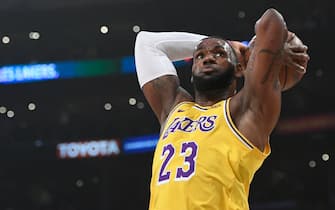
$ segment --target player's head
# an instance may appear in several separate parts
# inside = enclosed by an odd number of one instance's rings
[[[236,79],[242,76],[242,68],[238,60],[237,54],[229,42],[223,39],[215,37],[210,37],[202,40],[197,46],[195,50],[193,55],[192,78],[191,80],[196,91],[201,92],[215,90],[228,90],[232,86],[236,87]]]

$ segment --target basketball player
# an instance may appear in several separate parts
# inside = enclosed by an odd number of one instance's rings
[[[248,199],[249,187],[254,175],[266,157],[270,154],[269,137],[278,120],[281,106],[281,90],[278,78],[279,71],[284,61],[284,45],[288,32],[283,18],[279,12],[274,9],[268,9],[255,24],[255,33],[257,37],[246,68],[240,63],[237,57],[242,51],[236,52],[226,40],[194,34],[178,32],[164,32],[158,33],[140,32],[137,37],[135,47],[135,55],[138,79],[145,96],[161,124],[161,135],[155,151],[152,168],[150,210],[243,210],[248,209]],[[191,80],[195,91],[194,98],[180,86],[176,71],[171,61],[178,60],[188,57],[193,54],[192,76]],[[308,55],[302,51],[307,47],[302,45],[295,55],[296,59],[308,62]],[[244,87],[236,94],[236,80],[244,75]],[[295,62],[296,68],[305,68]]]

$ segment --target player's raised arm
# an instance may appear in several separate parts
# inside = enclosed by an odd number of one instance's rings
[[[287,90],[295,86],[302,78],[306,72],[308,62],[310,58],[307,52],[308,48],[296,34],[290,31],[288,31],[287,39],[284,45],[283,54],[284,52],[284,58],[283,65],[279,73],[279,81],[281,85],[282,92]],[[256,38],[256,36],[253,36],[249,43],[248,48],[244,52],[244,59],[245,63],[247,63],[254,46]]]
[[[178,60],[191,57],[196,46],[200,40],[206,37],[206,36],[182,32],[148,32],[142,31],[137,36],[135,46],[135,58],[138,80],[146,98],[158,119],[161,124],[164,122],[172,108],[178,103],[182,101],[189,101],[193,99],[190,94],[180,87],[179,81],[176,70],[172,62]]]
[[[232,99],[231,106],[232,116],[235,120],[239,130],[259,148],[263,149],[267,141],[270,134],[274,128],[279,117],[281,105],[281,89],[278,77],[279,71],[283,64],[283,49],[285,41],[287,37],[287,31],[286,24],[281,14],[274,9],[268,9],[255,24],[255,31],[257,39],[249,59],[245,73],[245,81],[244,86],[240,92]]]

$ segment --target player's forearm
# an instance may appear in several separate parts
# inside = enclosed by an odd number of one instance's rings
[[[183,32],[149,32],[141,31],[137,36],[135,46],[135,59],[138,78],[141,88],[146,83],[161,76],[166,75],[177,75],[176,71],[172,63],[172,61],[180,60],[186,58],[191,57],[196,46],[200,40],[207,36]]]
[[[258,89],[256,93],[260,94],[264,91],[270,93],[273,91],[272,87],[279,88],[278,77],[279,71],[283,63],[283,54],[284,44],[287,37],[287,31],[286,24],[283,18],[279,12],[273,9],[268,9],[257,22],[255,26],[255,30],[257,38],[255,42],[254,50],[250,56],[248,64],[248,70],[246,73],[246,81],[252,89]]]
[[[277,10],[273,9],[268,9],[257,22],[255,25],[255,33],[258,39],[270,50],[276,50],[283,49],[284,44],[287,38],[288,31],[284,19],[280,13]]]

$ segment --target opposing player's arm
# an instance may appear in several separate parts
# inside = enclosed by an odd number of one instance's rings
[[[199,41],[207,36],[181,32],[146,32],[142,31],[137,36],[135,46],[135,58],[137,74],[140,85],[145,96],[160,123],[163,124],[169,113],[174,106],[180,102],[185,101],[193,100],[190,94],[180,86],[179,79],[175,68],[172,61],[180,60],[186,58],[191,57],[196,46]]]
[[[233,98],[231,103],[232,111],[232,116],[235,120],[237,125],[241,132],[257,146],[261,149],[263,149],[267,139],[277,122],[279,116],[281,104],[281,90],[278,78],[279,72],[283,62],[283,49],[284,43],[287,37],[287,29],[283,18],[280,13],[273,9],[268,9],[257,22],[255,25],[255,31],[257,38],[249,59],[245,73],[245,81],[244,86],[240,92]]]

